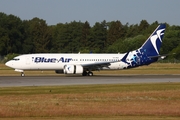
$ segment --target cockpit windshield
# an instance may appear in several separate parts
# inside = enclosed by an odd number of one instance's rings
[[[13,58],[13,60],[17,61],[21,59],[18,58]]]

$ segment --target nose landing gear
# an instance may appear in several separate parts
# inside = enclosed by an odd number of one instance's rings
[[[21,72],[21,75],[22,77],[25,76],[24,71],[23,70],[15,69],[16,72]]]
[[[21,72],[21,77],[24,77],[25,76],[24,72]]]

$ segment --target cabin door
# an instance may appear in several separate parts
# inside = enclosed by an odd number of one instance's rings
[[[30,65],[30,57],[26,57],[26,65]]]

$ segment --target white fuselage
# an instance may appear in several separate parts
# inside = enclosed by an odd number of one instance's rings
[[[14,59],[7,62],[6,65],[12,68],[19,70],[59,70],[64,69],[64,66],[67,65],[71,64],[72,65],[91,66],[100,64],[105,63],[110,63],[107,67],[106,64],[103,68],[102,65],[100,69],[122,69],[127,66],[124,62],[121,62],[121,60],[124,55],[125,54],[50,54],[46,53],[48,54],[31,54],[21,55],[14,58]]]

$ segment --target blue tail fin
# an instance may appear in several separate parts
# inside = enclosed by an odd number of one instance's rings
[[[147,56],[155,56],[159,55],[160,48],[162,43],[162,38],[163,38],[166,26],[165,24],[160,24],[150,36],[141,47],[140,50],[144,51],[145,53],[146,51]]]
[[[126,54],[122,60],[122,62],[126,63],[128,64],[127,68],[131,68],[136,67],[143,65],[148,65],[152,63],[157,61],[161,56],[162,55],[159,55],[160,48],[162,43],[162,38],[163,38],[166,26],[165,24],[162,24],[158,26],[155,30],[145,42],[139,49],[132,51],[131,52]],[[125,59],[127,56],[128,60],[128,61]]]

